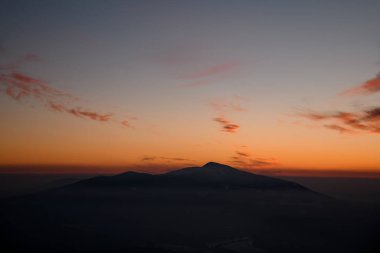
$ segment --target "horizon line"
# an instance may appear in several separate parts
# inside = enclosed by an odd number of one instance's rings
[[[140,165],[136,164],[128,165],[110,165],[88,164],[4,164],[0,166],[0,175],[42,174],[46,175],[63,174],[90,174],[97,175],[101,174],[106,175],[113,175],[129,171],[133,171],[154,174],[160,174],[186,167],[202,167],[204,165],[191,165],[191,166],[176,164],[158,164]],[[278,167],[256,168],[249,168],[230,166],[234,168],[256,174],[268,176],[293,177],[327,177],[331,178],[335,177],[358,178],[380,178],[380,171],[375,169],[346,169],[332,168],[328,169],[324,168],[314,168],[310,169],[306,168],[282,168]]]

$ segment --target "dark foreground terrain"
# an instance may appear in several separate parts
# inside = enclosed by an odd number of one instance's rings
[[[1,211],[1,252],[203,252],[380,252],[376,239],[380,233],[378,209],[371,206],[354,204],[336,199],[313,191],[296,183],[284,180],[261,176],[237,170],[228,166],[215,163],[209,163],[202,167],[188,168],[159,175],[130,172],[114,176],[104,176],[87,179],[52,190],[48,190],[26,196],[3,199]]]

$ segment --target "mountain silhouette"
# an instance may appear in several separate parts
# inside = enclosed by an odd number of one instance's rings
[[[236,169],[230,166],[213,162],[210,162],[201,167],[190,167],[177,170],[162,174],[155,175],[144,173],[134,172],[132,171],[113,176],[101,176],[81,181],[71,186],[80,187],[127,187],[141,187],[186,188],[200,187],[207,188],[244,189],[242,188],[253,189],[261,189],[276,190],[280,189],[289,190],[302,190],[307,191],[308,189],[296,183],[271,177],[258,175],[248,172]]]
[[[371,219],[365,224],[358,214],[347,216],[346,209],[353,213],[355,209],[293,182],[275,178],[258,175],[214,162],[210,162],[201,167],[190,167],[155,175],[131,171],[112,176],[98,176],[61,187],[3,201],[3,207],[0,211],[0,230],[4,231],[0,243],[6,249],[2,252],[172,252],[280,252],[284,253],[325,252],[364,252],[356,249],[354,243],[369,232],[362,227],[372,226]]]

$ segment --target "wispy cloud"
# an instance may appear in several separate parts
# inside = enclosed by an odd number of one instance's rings
[[[156,157],[154,156],[146,156],[142,158],[141,161],[152,161],[156,159]]]
[[[238,66],[238,63],[236,62],[229,62],[225,63],[216,65],[188,74],[180,75],[179,78],[182,79],[195,79],[202,78],[214,75],[226,73],[231,71],[234,69]]]
[[[68,111],[68,112],[73,115],[79,117],[91,119],[97,121],[101,121],[103,122],[111,120],[112,114],[100,114],[96,112],[85,110],[84,110],[80,108],[73,108]]]
[[[329,129],[337,131],[341,133],[353,133],[355,132],[347,128],[334,124],[325,124],[324,127]]]
[[[240,156],[247,157],[251,156],[247,153],[239,151],[236,151],[236,154]]]
[[[53,102],[49,102],[49,105],[52,110],[58,112],[64,112],[80,118],[85,118],[97,121],[104,122],[110,121],[112,117],[112,114],[101,114],[93,111],[87,110],[80,108],[68,108],[64,105]]]
[[[222,125],[222,131],[228,132],[231,133],[235,133],[240,127],[241,126],[235,123],[234,123],[227,119],[225,115],[228,115],[232,113],[240,112],[244,112],[247,110],[243,107],[242,102],[248,100],[244,98],[239,96],[232,96],[234,97],[220,99],[216,99],[210,102],[209,105],[216,113],[218,116],[213,118],[213,122],[214,120]]]
[[[1,74],[0,79],[0,83],[5,89],[1,91],[11,98],[17,101],[21,101],[28,98],[33,98],[42,103],[50,109],[56,112],[66,113],[77,117],[103,122],[111,121],[113,114],[109,113],[105,114],[99,113],[93,110],[84,109],[78,106],[71,106],[67,105],[77,100],[74,96],[66,92],[53,88],[43,81],[19,72],[12,71],[10,74]]]
[[[211,59],[209,53],[212,48],[202,45],[187,44],[184,44],[173,46],[153,55],[155,63],[158,63],[168,72],[179,82],[176,86],[182,88],[198,88],[217,83],[222,78],[228,77],[232,73],[236,71],[242,62],[231,58],[222,60],[218,57],[212,57]]]
[[[222,131],[228,132],[231,133],[235,133],[240,126],[236,124],[229,121],[222,117],[216,117],[218,118],[214,118],[214,120],[222,125]]]
[[[380,134],[380,107],[371,107],[373,108],[362,109],[359,111],[352,111],[318,112],[309,111],[298,113],[298,116],[317,122],[329,122],[323,125],[325,128],[336,131],[343,134],[352,134],[369,133]],[[380,92],[380,72],[375,77],[367,81],[356,87],[346,90],[338,95],[345,96],[368,95]]]
[[[2,93],[16,101],[21,102],[27,99],[32,99],[41,103],[46,107],[55,112],[64,113],[80,118],[92,120],[100,122],[113,122],[121,125],[125,127],[131,127],[129,120],[125,119],[121,120],[113,113],[101,113],[91,109],[84,109],[83,106],[78,105],[80,101],[77,97],[67,92],[55,88],[48,84],[47,82],[24,73],[20,72],[17,68],[27,61],[34,61],[39,60],[39,56],[32,54],[27,54],[22,57],[17,64],[10,64],[5,67],[0,65],[0,93]]]
[[[5,88],[4,92],[10,97],[14,99],[19,101],[23,99],[23,98],[32,97],[36,98],[40,100],[48,99],[63,98],[68,99],[75,100],[74,96],[70,94],[54,88],[49,86],[46,82],[43,81],[22,73],[14,71],[9,72],[11,73],[0,73],[0,84]]]
[[[155,156],[145,156],[140,160],[146,162],[157,161],[163,163],[161,162],[168,163],[172,163],[172,162],[176,163],[181,162],[179,163],[186,162],[191,162],[195,161],[190,159],[178,157],[173,157]]]
[[[327,121],[334,122],[331,124],[325,124],[324,127],[330,129],[338,131],[341,133],[371,133],[380,134],[380,107],[374,107],[357,112],[348,112],[340,111],[329,113],[323,113],[307,112],[299,114],[302,117],[315,121]]]
[[[253,156],[246,152],[238,151],[236,151],[234,156],[231,157],[231,161],[230,162],[234,164],[236,166],[243,168],[251,169],[268,167],[273,166],[279,164],[274,160],[276,159],[268,158],[270,159],[258,158]]]
[[[369,95],[375,93],[380,92],[380,73],[378,73],[375,77],[365,82],[358,86],[345,91],[340,94],[341,95]]]

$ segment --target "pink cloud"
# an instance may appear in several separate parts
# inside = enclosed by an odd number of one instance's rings
[[[81,109],[82,108],[69,108],[65,105],[50,101],[48,105],[51,110],[58,112],[62,112],[70,114],[80,118],[84,118],[102,122],[110,121],[112,117],[112,114],[101,114],[93,111]]]
[[[77,105],[72,105],[73,102],[78,103],[78,99],[76,97],[69,93],[62,91],[51,86],[46,82],[15,70],[20,64],[9,64],[10,69],[0,67],[0,86],[4,89],[0,89],[0,93],[2,93],[16,101],[21,101],[28,98],[31,98],[43,104],[48,108],[55,112],[57,112],[69,114],[79,118],[88,119],[100,122],[115,122],[126,127],[131,127],[128,120],[120,120],[112,113],[100,113],[95,110],[87,109],[82,109],[82,107]],[[39,60],[39,56],[32,54],[26,54],[18,62],[35,61]]]
[[[33,96],[38,99],[45,99],[50,98],[64,97],[67,99],[75,99],[73,95],[70,94],[51,87],[45,82],[41,80],[34,78],[22,73],[14,71],[11,71],[11,73],[3,74],[0,75],[0,83],[5,89],[6,94],[10,97],[16,100],[20,100],[23,98]]]
[[[367,95],[375,93],[380,91],[380,72],[377,76],[371,79],[356,87],[350,89],[340,94],[342,95]]]
[[[54,111],[59,112],[63,112],[67,111],[67,107],[66,109],[64,105],[53,102],[50,101],[48,104],[48,105],[50,108],[51,109]]]

